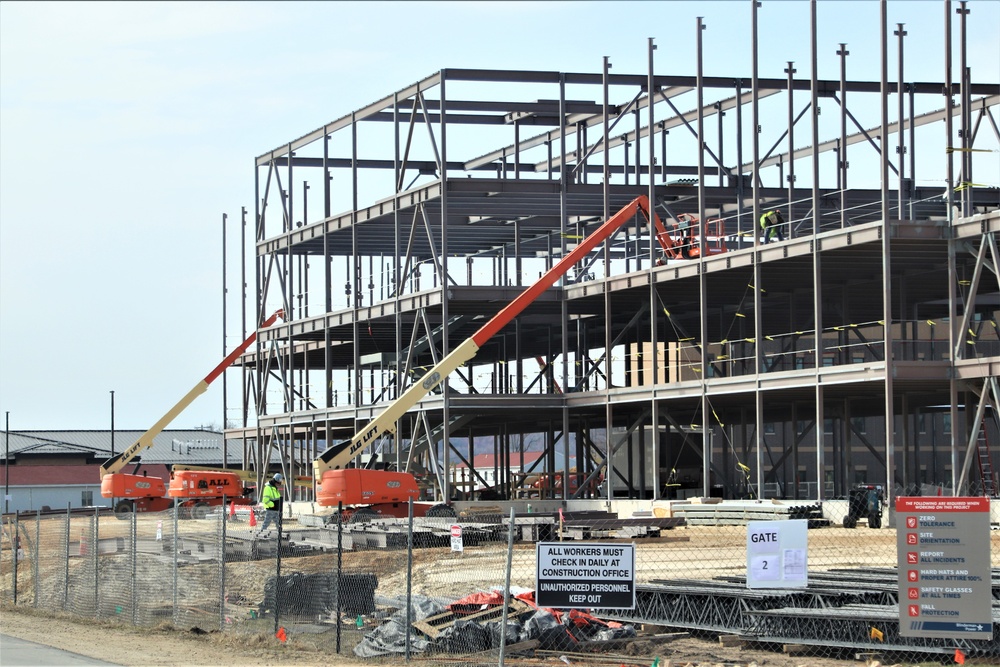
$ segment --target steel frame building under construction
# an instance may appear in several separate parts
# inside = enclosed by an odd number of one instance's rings
[[[700,21],[695,76],[658,75],[651,38],[646,73],[594,73],[445,69],[258,157],[253,225],[256,293],[242,301],[262,317],[281,307],[287,320],[259,332],[256,350],[244,356],[243,420],[227,437],[243,439],[249,465],[278,449],[290,475],[311,473],[311,461],[330,444],[350,437],[610,215],[645,194],[668,229],[659,235],[640,214],[594,251],[401,419],[395,437],[371,443],[357,460],[418,472],[435,498],[518,497],[525,492],[559,498],[661,498],[686,495],[820,499],[843,497],[858,482],[881,485],[893,495],[934,486],[948,494],[998,490],[990,459],[998,438],[1000,190],[977,184],[973,170],[997,163],[999,84],[973,81],[966,59],[966,3],[957,12],[961,38],[952,48],[952,3],[944,2],[943,82],[906,83],[900,24],[898,73],[888,74],[891,34],[882,2],[881,81],[847,80],[847,45],[840,47],[840,80],[818,80],[815,2],[812,14],[812,61],[809,78],[762,78],[757,73],[757,8],[752,1],[753,60],[751,78],[703,76]],[[783,216],[780,240],[761,237],[758,219],[773,208]],[[946,161],[947,185],[919,186],[919,169]],[[961,74],[952,80],[954,50]]]

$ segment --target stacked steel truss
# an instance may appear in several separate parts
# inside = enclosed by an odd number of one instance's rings
[[[1000,640],[966,640],[959,638],[942,639],[899,636],[897,573],[892,568],[809,572],[809,588],[798,590],[748,590],[744,579],[702,581],[686,580],[655,582],[637,587],[637,607],[633,610],[620,611],[604,610],[601,615],[633,623],[644,623],[734,634],[765,643],[793,643],[861,650],[936,653],[953,654],[958,647],[971,656],[1000,656]],[[1000,593],[998,574],[994,569],[992,588],[994,602],[993,613],[994,622],[1000,621],[1000,609],[995,605]]]

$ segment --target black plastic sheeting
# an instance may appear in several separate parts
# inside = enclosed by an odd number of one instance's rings
[[[314,618],[336,614],[340,597],[340,611],[349,614],[370,614],[375,611],[374,592],[379,582],[374,574],[341,574],[339,580],[336,574],[315,574],[294,573],[270,578],[265,582],[263,601],[259,609],[259,614],[277,613],[279,617],[294,616]]]
[[[569,615],[563,615],[568,624],[560,623],[553,614],[540,609],[506,621],[506,645],[535,639],[539,641],[539,650],[570,650],[585,642],[635,637],[636,633],[632,624],[613,629],[599,623],[580,625],[569,622]],[[434,652],[451,653],[467,653],[499,649],[503,630],[503,619],[484,622],[458,619],[433,641],[414,628],[410,633],[410,653]],[[353,651],[359,657],[368,658],[391,654],[404,654],[406,650],[406,617],[404,600],[402,607],[384,623],[367,634]],[[414,595],[411,605],[411,623],[447,611],[447,606],[437,599]]]

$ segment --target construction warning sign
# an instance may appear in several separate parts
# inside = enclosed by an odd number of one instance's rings
[[[578,608],[633,609],[635,605],[635,544],[570,543],[555,543],[537,543],[536,548],[537,564],[535,598],[537,606],[565,609]]]
[[[897,551],[898,555],[900,636],[936,638],[965,638],[992,639],[990,537],[990,499],[983,497],[898,497],[896,503]]]

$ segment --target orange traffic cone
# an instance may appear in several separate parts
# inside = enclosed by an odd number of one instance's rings
[[[251,506],[250,510],[249,521],[249,525],[251,528],[256,527],[257,523],[254,510]]]
[[[284,627],[280,627],[276,634],[276,638],[282,642],[287,642],[287,635],[286,631]]]
[[[230,512],[229,514],[230,518],[235,518],[236,516],[236,509],[235,502],[231,502],[230,508]]]

